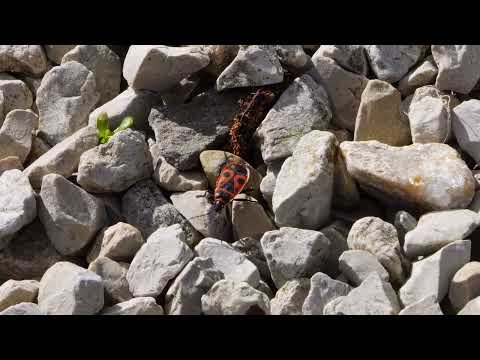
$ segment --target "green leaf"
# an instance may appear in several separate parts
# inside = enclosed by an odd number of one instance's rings
[[[132,126],[134,122],[134,118],[130,116],[128,116],[124,118],[117,129],[115,129],[114,134],[115,134],[120,131],[122,131]]]
[[[102,144],[107,143],[108,139],[112,134],[111,130],[109,128],[109,121],[107,113],[101,113],[97,118],[96,124],[97,128],[97,135],[99,139]]]

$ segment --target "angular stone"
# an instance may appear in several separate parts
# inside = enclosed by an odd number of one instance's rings
[[[34,122],[38,121],[38,117],[31,111],[21,110],[14,110],[8,113],[0,130],[0,159],[11,156],[15,156],[19,158],[22,163],[24,163],[30,151],[32,143],[32,133],[34,126]]]
[[[74,61],[53,68],[43,77],[41,85],[37,92],[37,97],[36,102],[39,113],[40,120],[39,127],[39,135],[52,146],[56,145],[80,129],[86,126],[88,122],[88,115],[93,109],[99,98],[99,94],[96,89],[96,84],[94,74],[83,65]]]
[[[480,162],[480,127],[478,124],[478,118],[480,115],[480,100],[472,99],[463,102],[453,109],[452,124],[455,137],[462,150],[469,154],[477,163]]]
[[[44,48],[47,56],[49,60],[56,64],[60,64],[64,55],[77,46],[75,45],[44,45]]]
[[[252,262],[257,268],[259,272],[262,279],[266,281],[270,281],[271,277],[267,262],[262,249],[260,241],[256,239],[248,237],[247,238],[243,238],[231,244],[232,247],[246,256],[246,258]]]
[[[137,297],[104,309],[100,314],[101,315],[164,315],[163,308],[159,305],[158,305],[153,297]]]
[[[259,240],[266,231],[277,230],[272,221],[261,204],[252,197],[243,194],[239,194],[233,199],[231,214],[233,234],[234,239],[237,240],[244,238],[249,237]]]
[[[404,248],[405,253],[408,257],[413,258],[420,256],[428,256],[450,243],[459,240],[467,239],[470,234],[480,225],[480,215],[470,210],[464,209],[428,213],[420,217],[418,224],[414,229],[406,234]]]
[[[274,298],[270,302],[271,315],[302,315],[302,307],[310,289],[310,280],[305,278],[288,281],[278,290]]]
[[[355,126],[354,141],[360,141],[377,140],[383,143],[394,146],[403,146],[411,143],[411,137],[408,119],[400,110],[401,100],[400,92],[387,82],[379,80],[369,80],[361,96],[361,102],[357,114]]]
[[[37,298],[39,287],[39,282],[34,280],[25,280],[19,281],[13,280],[9,280],[0,286],[0,311],[4,310],[11,306],[24,302],[35,302]]]
[[[369,68],[365,47],[364,45],[321,45],[317,51],[315,56],[321,56],[333,59],[336,63],[348,71],[365,76],[367,76]]]
[[[4,73],[0,73],[0,92],[3,96],[3,115],[7,115],[10,111],[18,109],[31,109],[33,102],[33,97],[31,92],[28,87],[23,81],[19,80],[8,74]],[[0,116],[0,123],[4,122],[3,121],[3,116]]]
[[[243,282],[238,282],[228,279],[217,281],[211,288],[201,299],[202,305],[202,310],[205,315],[270,315],[270,303],[268,296],[257,290],[247,283]]]
[[[330,242],[329,251],[328,258],[327,256],[325,269],[323,272],[332,277],[336,277],[340,274],[339,265],[339,259],[342,253],[348,250],[348,246],[347,239],[349,228],[341,221],[337,220],[332,223],[326,227],[321,229],[320,232],[327,237]]]
[[[93,272],[101,277],[103,282],[105,304],[114,304],[130,300],[133,297],[129,290],[129,284],[126,278],[128,268],[123,267],[122,265],[106,257],[99,257],[89,265],[88,270]]]
[[[332,207],[348,210],[355,208],[360,203],[360,194],[355,180],[348,172],[342,155],[338,148],[335,150],[334,171],[332,203]]]
[[[450,284],[449,293],[449,298],[453,308],[457,312],[466,306],[468,302],[480,296],[480,262],[474,261],[466,264],[459,270],[455,274]]]
[[[438,67],[438,73],[435,85],[439,90],[454,91],[463,94],[468,94],[474,87],[480,78],[480,47],[473,45],[432,45],[431,49],[433,57]]]
[[[294,73],[302,72],[308,65],[310,58],[305,52],[302,45],[274,45],[275,51],[282,66]]]
[[[103,308],[104,302],[104,291],[101,277],[88,270],[69,262],[58,262],[46,271],[40,282],[40,287],[38,297],[38,303],[41,311],[47,315],[93,315],[99,312]]]
[[[161,93],[171,88],[183,79],[207,66],[210,61],[209,57],[197,47],[170,47],[162,45],[131,45],[124,61],[123,68],[123,76],[127,81],[130,87],[139,90],[149,90]]]
[[[42,183],[43,177],[51,173],[61,175],[67,178],[71,176],[77,169],[80,160],[80,156],[86,151],[96,146],[99,141],[94,127],[87,126],[79,130],[64,140],[53,147],[34,161],[24,170],[24,174],[28,177],[32,185],[35,189],[39,189]]]
[[[415,303],[412,304],[404,308],[398,315],[444,315],[434,295],[429,295]]]
[[[403,97],[405,97],[415,92],[416,89],[423,86],[434,84],[438,73],[438,69],[434,61],[432,56],[428,56],[424,61],[420,63],[409,71],[399,82],[397,88],[401,93]]]
[[[417,225],[417,220],[411,215],[407,212],[402,210],[403,211],[399,211],[395,214],[394,225],[396,229],[399,241],[401,248],[403,249],[405,238],[406,233],[413,230]]]
[[[328,97],[324,89],[319,85],[308,75],[303,75],[295,80],[283,93],[257,129],[255,135],[262,151],[262,159],[268,163],[291,156],[297,144],[304,135],[313,130],[326,130],[332,117]]]
[[[380,263],[375,255],[367,251],[361,250],[351,250],[343,252],[339,259],[339,268],[342,273],[353,285],[358,286],[372,273],[377,273],[383,282],[388,282],[390,278],[388,273]]]
[[[407,282],[401,288],[398,295],[405,306],[411,305],[429,295],[434,295],[439,304],[448,292],[450,283],[456,272],[464,265],[470,261],[471,243],[469,240],[459,240],[447,245],[432,255],[422,260],[413,263],[411,275]]]
[[[40,76],[46,72],[47,68],[47,58],[41,45],[0,45],[0,72],[4,72],[23,73],[36,76]]]
[[[232,88],[263,86],[283,82],[283,69],[273,46],[267,45],[249,45],[247,46],[241,46],[236,56],[230,64],[218,77],[216,83],[216,90],[219,91]]]
[[[51,148],[46,142],[36,136],[32,136],[32,142],[31,149],[27,158],[25,162],[25,167],[28,167],[30,165],[44,154],[50,150]]]
[[[263,198],[267,203],[271,210],[272,206],[272,202],[273,194],[275,189],[277,177],[282,165],[283,165],[284,159],[273,163],[268,165],[266,174],[263,178],[260,184],[260,190]]]
[[[16,169],[22,171],[23,167],[21,162],[19,158],[15,156],[9,156],[2,159],[0,159],[0,177],[5,171]]]
[[[197,257],[187,264],[180,274],[176,277],[173,283],[169,288],[165,297],[165,309],[167,314],[172,315],[201,315],[202,311],[201,297],[209,291],[214,284],[224,278],[223,273],[219,270],[214,268],[214,264],[212,259],[208,258]]]
[[[335,143],[336,139],[334,135],[328,132],[313,130],[301,138],[294,151],[292,156],[284,162],[278,175],[272,201],[276,225],[313,229],[318,229],[329,221],[333,186]]]
[[[419,206],[428,210],[442,210],[468,207],[474,195],[475,183],[471,172],[455,150],[444,144],[417,144],[401,147],[392,147],[377,141],[368,141],[366,142],[343,142],[340,147],[346,162],[348,172],[371,194],[387,204],[393,202],[397,205]]]
[[[326,274],[319,272],[312,276],[310,289],[302,308],[303,315],[323,315],[324,308],[328,303],[336,298],[343,296],[347,296],[352,289],[349,285],[343,282],[332,279]]]
[[[48,236],[58,252],[64,255],[75,255],[81,252],[93,239],[97,233],[106,223],[107,217],[104,204],[84,190],[70,182],[62,176],[55,174],[49,174],[43,178],[40,194],[39,217],[46,230]]]
[[[37,209],[35,195],[27,177],[19,170],[13,169],[4,172],[0,177],[0,250],[4,249],[10,241],[13,235],[19,231],[23,227],[33,221],[37,215]]]
[[[155,297],[161,294],[167,283],[177,275],[190,260],[193,256],[192,250],[185,244],[184,240],[186,235],[182,232],[179,236],[173,236],[169,228],[160,228],[151,235],[136,254],[128,270],[127,277],[131,293],[134,297],[149,296]]]
[[[261,240],[261,244],[271,273],[272,279],[278,289],[287,281],[304,277],[309,278],[314,274],[320,271],[323,271],[326,266],[326,259],[328,258],[330,242],[328,238],[320,232],[316,231],[284,227],[279,230],[271,231],[264,234]]]
[[[459,315],[480,315],[480,296],[470,301],[458,314]]]
[[[210,58],[210,63],[202,70],[210,75],[216,78],[220,75],[223,71],[233,60],[236,56],[239,49],[239,45],[199,45],[202,49]]]
[[[200,77],[194,75],[183,79],[177,84],[166,92],[161,95],[161,98],[165,106],[177,105],[182,104],[189,100],[194,90],[196,90],[200,83]]]
[[[42,315],[37,304],[33,303],[26,302],[22,302],[22,303],[15,305],[12,306],[1,312],[0,311],[0,315]]]

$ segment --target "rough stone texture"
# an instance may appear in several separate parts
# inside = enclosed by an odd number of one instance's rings
[[[360,194],[355,180],[348,172],[342,154],[337,147],[335,152],[334,169],[333,190],[332,201],[332,206],[339,209],[349,210],[357,207],[360,201]]]
[[[195,254],[200,257],[209,258],[213,261],[213,268],[221,271],[226,279],[232,280],[238,282],[245,282],[254,287],[258,286],[260,279],[260,275],[256,266],[242,253],[236,250],[229,244],[217,239],[211,238],[204,238],[195,248]]]
[[[102,278],[103,283],[105,304],[114,304],[130,300],[133,297],[129,290],[129,285],[126,278],[128,267],[125,267],[118,263],[106,257],[99,257],[89,265],[88,270],[94,272]]]
[[[323,315],[324,307],[331,301],[341,296],[347,296],[352,289],[349,285],[343,282],[332,279],[326,274],[319,272],[312,276],[310,289],[302,308],[303,315]]]
[[[277,229],[261,204],[252,197],[243,194],[239,194],[235,198],[232,203],[231,217],[233,234],[234,239],[237,240],[248,237],[254,238],[259,240],[265,232]]]
[[[172,165],[179,170],[189,170],[199,166],[199,154],[205,150],[217,147],[225,142],[227,138],[230,124],[238,110],[238,93],[229,92],[224,94],[219,94],[212,89],[193,98],[189,103],[165,107],[153,108],[149,117],[149,123],[155,133],[157,151],[162,156]]]
[[[350,291],[348,295],[344,297],[339,297],[335,299],[326,306],[324,310],[324,314],[333,315],[395,315],[399,313],[401,309],[397,296],[391,285],[380,278],[377,273],[373,273],[364,280],[360,286]]]
[[[410,129],[408,119],[400,110],[401,100],[401,96],[400,92],[387,82],[375,79],[368,82],[361,96],[361,100],[356,119],[354,137],[354,141],[360,141],[377,140],[383,143],[394,146],[403,146],[411,143]]]
[[[81,252],[91,241],[102,227],[106,225],[107,217],[105,207],[103,203],[79,187],[70,182],[62,176],[55,174],[49,174],[43,178],[40,194],[39,217],[46,230],[48,236],[58,252],[64,255],[75,255]]]
[[[361,250],[347,250],[339,257],[339,268],[341,272],[354,286],[358,286],[372,273],[377,273],[382,281],[388,282],[390,278],[388,273],[380,263],[375,255],[367,251]]]
[[[346,70],[360,75],[367,76],[369,68],[365,47],[364,45],[321,45],[317,51],[315,56],[321,56],[333,59],[335,62]]]
[[[130,261],[143,244],[144,240],[140,231],[131,225],[123,222],[119,222],[114,225],[107,228],[100,232],[96,239],[95,243],[87,256],[87,261],[90,263],[98,258],[105,257],[115,261]]]
[[[458,311],[465,307],[466,304],[475,298],[480,296],[480,262],[474,261],[466,264],[459,270],[455,274],[450,284],[449,295],[450,302],[454,310]]]
[[[404,308],[398,315],[444,315],[434,295],[430,295]]]
[[[214,284],[224,278],[223,273],[219,270],[214,268],[214,264],[211,258],[207,258],[197,257],[187,264],[180,274],[176,277],[173,283],[169,288],[165,297],[165,310],[168,315],[201,315],[202,311],[201,297],[208,292]]]
[[[2,159],[0,159],[0,176],[6,171],[16,169],[22,171],[23,167],[21,162],[19,158],[14,156],[9,156]]]
[[[25,302],[12,306],[1,312],[0,311],[0,315],[42,315],[41,311],[39,309],[38,305],[34,303]]]
[[[209,57],[197,47],[170,47],[162,45],[132,45],[129,49],[123,65],[123,76],[127,81],[130,87],[140,90],[149,90],[161,93],[171,88],[183,79],[207,66],[210,61]]]
[[[471,172],[455,150],[446,144],[417,144],[401,147],[392,147],[376,141],[368,141],[366,142],[343,142],[340,147],[346,162],[348,172],[372,195],[382,201],[417,206],[430,210],[442,210],[468,207],[474,195],[475,182]]]
[[[326,260],[326,266],[323,272],[332,277],[336,277],[340,274],[339,265],[339,258],[344,251],[348,250],[348,246],[347,239],[349,229],[342,221],[336,220],[328,226],[319,231],[326,236],[330,240],[329,252],[328,256]]]
[[[39,112],[39,136],[46,140],[52,147],[87,125],[88,115],[93,109],[99,98],[99,94],[96,89],[96,84],[94,74],[83,65],[75,61],[71,61],[60,66],[57,66],[48,71],[43,78],[40,87],[37,92],[36,104]]]
[[[80,160],[80,156],[86,151],[92,148],[98,144],[98,139],[95,128],[88,126],[79,130],[64,140],[53,147],[48,151],[33,162],[24,170],[24,174],[27,175],[33,187],[39,189],[42,183],[43,177],[53,173],[61,175],[67,178],[71,176],[77,169]]]
[[[182,104],[189,100],[194,90],[199,86],[200,82],[200,76],[195,76],[198,74],[194,74],[188,78],[184,78],[177,84],[166,92],[161,95],[162,103],[167,106]]]
[[[267,203],[271,210],[273,208],[272,201],[274,191],[276,184],[276,180],[284,161],[283,159],[270,164],[267,168],[267,171],[260,184],[260,190],[263,198]]]
[[[433,57],[438,67],[438,73],[435,85],[439,90],[454,91],[463,94],[468,94],[474,87],[480,78],[480,47],[473,45],[432,45],[431,49]]]
[[[390,83],[394,83],[398,81],[407,74],[408,70],[420,60],[426,51],[426,45],[367,45],[366,47],[370,65],[377,78]]]
[[[145,240],[147,238],[160,227],[167,227],[179,223],[186,234],[185,242],[190,245],[197,243],[201,236],[193,227],[164,196],[160,190],[152,180],[142,180],[134,185],[126,192],[122,198],[122,213],[126,220],[126,222],[140,230]]]
[[[317,51],[312,58],[312,62],[316,66],[307,73],[324,86],[329,96],[333,112],[332,123],[342,128],[354,131],[356,117],[360,103],[362,93],[368,81],[366,77],[345,70],[336,64],[334,60],[323,56]]]
[[[217,78],[223,71],[233,60],[237,54],[239,49],[239,45],[199,45],[202,49],[210,58],[210,63],[201,71],[204,71],[212,77]]]
[[[93,315],[99,312],[104,306],[104,291],[101,277],[88,270],[69,262],[58,262],[46,271],[41,280],[38,297],[38,304],[41,311],[47,315]]]
[[[121,192],[126,190],[131,186],[141,180],[150,178],[153,172],[152,159],[148,145],[143,134],[129,128],[114,135],[106,144],[102,144],[85,152],[81,155],[78,170],[77,183],[89,192],[100,193]]]
[[[23,81],[19,80],[8,74],[4,73],[0,73],[0,92],[3,96],[3,117],[0,112],[0,123],[2,123],[4,117],[11,111],[17,109],[28,109],[32,107],[33,101],[33,97],[31,92],[28,87]]]
[[[454,210],[435,212],[429,213],[421,216],[416,227],[405,235],[405,239],[404,250],[406,255],[411,258],[429,255],[437,251],[446,245],[457,240],[467,239],[470,234],[480,225],[480,215],[470,210],[464,209],[460,210]]]
[[[33,221],[37,215],[37,209],[35,195],[27,177],[23,175],[21,171],[15,169],[4,172],[0,177],[0,251],[6,247],[14,234],[18,232],[21,228]]]
[[[38,294],[39,282],[34,280],[25,280],[19,281],[13,280],[9,280],[0,286],[0,311],[4,310],[11,306],[24,302],[35,302]]]
[[[111,100],[119,94],[122,69],[122,65],[119,56],[105,45],[78,45],[64,55],[61,63],[64,64],[70,61],[75,61],[83,65],[94,74],[95,78],[96,88],[100,95],[97,105],[102,105]]]
[[[19,158],[22,163],[24,163],[30,151],[32,143],[32,133],[34,126],[34,122],[39,119],[32,111],[18,110],[14,110],[8,113],[0,130],[0,159],[11,156],[15,156]]]
[[[238,282],[228,279],[217,281],[211,288],[201,299],[202,305],[202,310],[205,315],[270,315],[270,303],[268,296],[257,290],[247,283],[243,282]]]
[[[394,225],[396,229],[399,240],[400,245],[402,249],[404,245],[406,233],[413,230],[417,225],[417,220],[411,215],[407,212],[402,210],[395,213]]]
[[[305,278],[288,281],[278,290],[274,298],[270,302],[271,315],[302,315],[302,307],[310,289],[310,280]]]
[[[365,217],[355,222],[349,232],[347,241],[350,249],[355,250],[362,250],[367,251],[376,256],[378,260],[385,268],[388,272],[392,281],[400,284],[405,281],[405,274],[403,269],[405,262],[398,239],[397,232],[394,226],[376,217]]]
[[[300,73],[307,68],[310,58],[305,52],[302,45],[274,45],[275,51],[282,66],[294,73]]]
[[[417,88],[427,85],[434,84],[438,73],[438,69],[434,61],[432,56],[428,56],[424,61],[420,63],[409,71],[399,82],[397,87],[403,97],[405,97],[415,92]]]
[[[458,314],[459,315],[480,315],[480,296],[470,301]]]
[[[219,91],[232,88],[262,86],[283,82],[283,69],[273,46],[269,45],[250,45],[248,46],[241,46],[236,56],[226,69],[218,76],[216,83],[216,90]]]
[[[326,130],[332,117],[328,97],[324,89],[319,85],[308,75],[303,75],[295,80],[283,93],[257,129],[256,132],[257,142],[259,143],[263,160],[268,163],[291,156],[297,144],[304,135],[313,130]]]
[[[147,241],[136,254],[129,268],[127,275],[130,291],[134,297],[147,296],[151,296],[155,297],[161,294],[167,283],[177,275],[190,260],[193,256],[193,251],[184,243],[186,235],[183,231],[174,235],[170,228],[160,228],[148,237]]]
[[[317,229],[323,226],[328,222],[333,191],[334,159],[336,137],[329,132],[314,130],[301,138],[294,151],[292,156],[284,162],[278,175],[272,201],[276,225],[313,229]]]
[[[463,102],[453,109],[452,124],[454,134],[456,139],[462,150],[469,154],[477,163],[480,162],[480,127],[478,123],[478,118],[480,115],[480,100],[472,99]]]
[[[45,141],[35,135],[35,136],[32,137],[32,142],[31,149],[27,158],[24,164],[26,168],[39,158],[44,154],[50,150],[52,148]]]
[[[320,232],[316,231],[299,229],[284,227],[279,230],[271,231],[264,234],[261,240],[261,244],[271,273],[272,279],[278,289],[287,281],[304,277],[309,278],[314,274],[320,271],[323,271],[326,266],[326,259],[328,258],[330,242],[328,238]]]
[[[164,315],[163,308],[159,305],[158,305],[153,297],[137,297],[126,301],[107,308],[102,311],[99,315]]]
[[[46,72],[47,68],[47,58],[41,45],[0,45],[0,72],[4,72],[25,73],[31,75],[40,76]]]
[[[260,241],[257,239],[247,237],[239,240],[231,244],[232,247],[246,256],[246,258],[252,262],[257,268],[259,272],[262,279],[268,282],[271,278],[270,272],[262,249]]]
[[[429,295],[434,295],[439,304],[448,292],[450,283],[456,272],[464,265],[470,261],[471,243],[469,240],[459,240],[445,246],[434,254],[422,260],[413,263],[411,275],[407,282],[401,288],[398,295],[405,306],[411,305]]]
[[[77,46],[75,45],[44,45],[45,50],[47,58],[56,64],[60,64],[62,61],[63,56],[71,50]]]

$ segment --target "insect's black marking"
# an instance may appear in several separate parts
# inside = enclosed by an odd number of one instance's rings
[[[245,180],[242,178],[238,178],[237,180],[238,184],[242,185],[245,184]]]
[[[231,177],[231,173],[229,171],[225,171],[222,175],[223,175],[223,177],[227,178]]]
[[[235,172],[236,172],[241,175],[247,175],[247,171],[246,171],[245,167],[238,165],[234,165],[234,168]]]
[[[232,183],[230,182],[223,184],[223,189],[231,193],[233,193],[234,189],[234,187]]]

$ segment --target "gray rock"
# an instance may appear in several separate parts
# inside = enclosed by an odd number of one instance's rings
[[[283,159],[268,165],[266,175],[262,180],[260,184],[260,190],[262,195],[264,199],[271,208],[273,207],[272,202],[273,194],[275,189],[277,177],[282,165],[283,165],[284,159]]]
[[[401,248],[403,249],[405,238],[406,233],[413,230],[417,225],[417,220],[411,215],[407,212],[402,210],[403,211],[399,211],[395,214],[394,225],[396,229],[399,241]]]
[[[38,304],[41,311],[47,315],[93,315],[99,312],[104,306],[104,291],[101,277],[94,273],[88,270],[69,262],[58,262],[46,271],[41,280],[38,297]]]
[[[308,75],[304,75],[295,80],[283,93],[257,129],[255,135],[262,151],[262,159],[268,163],[291,156],[297,144],[304,135],[313,130],[326,130],[328,126],[332,116],[329,104],[328,96],[323,88],[319,85]]]
[[[239,49],[239,45],[199,45],[202,49],[210,58],[210,64],[201,71],[204,71],[208,74],[215,78],[217,78],[223,71],[233,60],[237,54]]]
[[[302,307],[310,289],[310,280],[305,278],[300,279],[296,279],[286,282],[277,292],[274,298],[270,302],[271,315],[302,315]]]
[[[276,225],[313,229],[317,229],[325,225],[329,219],[333,188],[335,136],[328,132],[313,130],[301,138],[294,151],[292,156],[284,162],[278,175],[272,201]]]
[[[397,89],[401,92],[403,98],[415,92],[417,88],[427,85],[434,84],[438,73],[438,69],[434,61],[432,56],[428,56],[424,61],[415,66],[399,81]]]
[[[190,260],[193,256],[193,252],[185,243],[185,233],[181,232],[176,234],[171,231],[171,228],[160,228],[148,237],[147,241],[136,254],[128,270],[127,279],[131,293],[134,297],[149,296],[155,297],[161,294],[167,283],[177,275]]]
[[[464,265],[470,261],[471,243],[469,240],[459,240],[447,245],[432,255],[422,260],[413,263],[411,275],[407,282],[401,288],[398,295],[405,306],[411,305],[429,295],[434,295],[439,304],[448,292],[450,283],[456,272]]]
[[[162,45],[132,45],[129,49],[123,65],[123,76],[127,81],[130,87],[139,90],[150,90],[158,92],[163,92],[171,88],[183,79],[207,66],[210,61],[209,57],[197,47],[170,47]]]
[[[439,90],[448,90],[457,92],[463,94],[468,94],[474,87],[480,78],[480,47],[473,45],[432,45],[431,49],[433,57],[438,67],[438,73],[435,85]]]
[[[156,142],[154,146],[160,155],[164,157],[168,162],[179,170],[189,170],[199,166],[199,156],[202,151],[216,147],[224,143],[227,138],[230,124],[238,109],[237,101],[240,97],[234,93],[219,94],[214,91],[209,91],[195,97],[188,104],[174,105],[167,107],[153,108],[149,117],[149,123],[155,132]]]
[[[167,314],[172,315],[201,315],[202,311],[201,297],[208,292],[213,285],[224,277],[222,272],[214,268],[214,262],[209,258],[197,257],[187,264],[180,274],[175,279],[173,283],[169,288],[165,297],[165,309]]]
[[[356,208],[360,202],[360,195],[357,184],[354,178],[348,173],[344,159],[341,153],[337,148],[335,152],[334,165],[333,193],[332,198],[332,206],[338,209],[350,210]]]
[[[324,310],[324,314],[349,315],[397,315],[401,310],[397,295],[392,287],[389,283],[382,280],[377,273],[372,273],[364,280],[360,286],[350,291],[348,295],[344,297],[339,297],[335,299],[326,306]]]
[[[246,237],[248,238],[243,238],[231,244],[232,247],[246,256],[246,258],[252,262],[257,268],[259,272],[262,279],[268,282],[271,278],[270,273],[264,253],[259,240],[254,238]]]
[[[64,64],[70,61],[75,61],[83,65],[94,74],[95,78],[96,88],[100,95],[97,105],[102,105],[111,100],[119,94],[120,90],[120,84],[122,72],[122,65],[119,56],[105,45],[78,45],[64,55],[61,63]]]
[[[420,60],[425,53],[427,47],[424,45],[368,45],[366,47],[370,65],[377,78],[390,83],[394,83],[398,81],[407,74],[408,70]]]
[[[49,60],[56,64],[60,64],[64,55],[77,46],[78,45],[44,45],[44,48],[47,56]]]
[[[470,301],[458,314],[459,315],[480,315],[480,296]]]
[[[99,257],[89,265],[88,270],[93,272],[101,277],[103,282],[105,304],[114,304],[130,300],[132,296],[129,289],[129,284],[126,278],[128,269],[116,262],[106,257]]]
[[[185,103],[191,96],[194,90],[199,86],[200,82],[200,77],[193,75],[191,77],[183,79],[181,81],[166,92],[164,92],[161,96],[164,105],[166,106],[177,105]]]
[[[306,68],[310,58],[305,52],[302,45],[275,45],[274,48],[280,62],[282,66],[292,72],[301,72]]]
[[[14,280],[8,280],[0,286],[0,311],[4,310],[11,306],[24,302],[36,302],[37,297],[39,288],[39,282],[34,280],[24,280],[20,281]]]
[[[464,209],[428,213],[420,217],[418,224],[414,229],[406,234],[404,248],[405,253],[408,257],[413,258],[420,256],[428,256],[450,243],[459,240],[467,239],[470,234],[480,225],[480,215],[470,210]]]
[[[273,46],[269,45],[249,45],[247,46],[241,46],[236,56],[226,69],[218,76],[216,83],[216,90],[220,91],[233,88],[263,86],[283,82],[283,69]]]
[[[34,122],[39,119],[32,111],[18,110],[14,110],[8,113],[0,130],[0,159],[10,156],[15,156],[19,158],[22,163],[24,163],[30,151],[32,143],[32,133],[34,126]]]
[[[122,213],[126,220],[126,222],[140,230],[145,240],[147,238],[160,227],[167,227],[179,223],[186,234],[185,242],[192,246],[197,243],[201,236],[193,227],[164,196],[160,190],[152,180],[142,180],[134,185],[126,192],[122,198]]]
[[[332,123],[339,127],[354,131],[356,117],[360,103],[361,96],[364,89],[367,84],[368,80],[365,76],[356,74],[345,70],[334,62],[334,60],[323,56],[317,51],[312,58],[315,67],[307,73],[324,86],[329,96],[333,112]]]
[[[330,242],[328,238],[320,232],[316,231],[299,229],[285,227],[280,230],[270,231],[264,234],[261,240],[261,243],[273,281],[278,289],[287,281],[304,277],[309,278],[314,274],[320,271],[323,271],[326,266],[326,259],[328,258]]]
[[[26,302],[22,302],[22,303],[15,305],[12,306],[1,312],[0,311],[0,315],[42,315],[37,304],[33,303]]]
[[[336,298],[343,296],[347,296],[352,289],[349,285],[343,282],[332,279],[326,274],[319,272],[312,276],[310,289],[302,308],[303,315],[323,315],[324,308],[328,303]]]
[[[377,141],[368,141],[366,142],[344,142],[339,146],[345,159],[348,172],[358,181],[367,192],[387,204],[419,206],[428,210],[442,210],[468,207],[474,195],[475,183],[471,172],[455,150],[446,144],[417,144],[401,147],[392,147]]]
[[[48,236],[58,252],[64,255],[75,255],[79,253],[92,241],[99,230],[106,225],[107,217],[104,204],[81,188],[73,184],[63,177],[56,174],[48,174],[43,179],[40,194],[39,217],[46,230]]]
[[[4,172],[0,177],[0,250],[4,249],[10,241],[13,235],[19,231],[23,227],[33,221],[37,215],[37,209],[35,195],[27,177],[19,170],[13,169]]]
[[[430,295],[404,308],[398,315],[444,315],[434,295]]]
[[[18,109],[31,109],[33,102],[33,97],[31,92],[26,84],[22,80],[17,79],[10,75],[5,73],[0,73],[0,92],[3,96],[3,115],[6,116],[10,111]],[[4,122],[3,121],[3,117],[0,113],[0,123]]]
[[[258,286],[260,279],[260,275],[256,266],[242,253],[236,250],[229,244],[220,240],[212,238],[204,238],[195,248],[195,254],[200,257],[209,258],[213,261],[213,268],[222,272],[225,278],[231,280],[238,282],[245,282],[254,287]]]
[[[153,172],[152,159],[148,145],[143,134],[137,131],[129,129],[116,133],[106,144],[102,144],[85,152],[81,155],[78,170],[77,182],[81,187],[90,192],[99,193],[121,192],[126,190],[135,183],[141,180],[150,178]]]
[[[377,140],[383,143],[394,146],[403,146],[411,143],[411,137],[408,119],[400,110],[401,100],[401,93],[386,81],[376,80],[369,80],[361,96],[361,102],[357,114],[355,126],[354,141],[360,141]]]
[[[50,150],[51,148],[46,142],[36,136],[33,136],[32,139],[31,149],[27,158],[25,162],[25,167],[28,167],[30,165],[44,154]]]
[[[404,266],[405,262],[398,239],[397,232],[394,226],[376,217],[365,217],[355,222],[349,232],[347,241],[350,249],[355,250],[362,250],[367,251],[376,256],[377,259],[388,272],[392,281],[396,283],[402,284],[405,280]]]
[[[462,150],[469,154],[476,162],[480,162],[480,128],[478,124],[478,116],[480,116],[480,100],[472,99],[463,102],[453,109],[452,124],[454,134],[456,139]]]
[[[80,160],[80,156],[86,151],[96,146],[99,141],[94,127],[87,126],[75,132],[75,133],[53,147],[34,161],[24,170],[24,174],[28,177],[32,185],[35,189],[39,189],[42,183],[43,177],[52,173],[61,175],[67,178],[71,176],[77,169]]]
[[[452,306],[457,312],[463,308],[472,300],[480,296],[480,262],[474,261],[466,264],[459,270],[455,274],[450,284],[449,293],[449,299]]]
[[[19,158],[15,156],[9,156],[2,159],[0,159],[0,176],[6,171],[16,169],[22,171],[23,167],[21,162]]]
[[[0,45],[0,72],[6,72],[23,73],[36,76],[40,76],[46,72],[47,68],[47,58],[41,45]]]
[[[337,220],[332,223],[326,227],[321,229],[320,232],[327,237],[330,242],[328,256],[326,260],[326,266],[323,272],[327,274],[332,277],[336,277],[340,274],[339,265],[339,259],[342,253],[348,250],[348,246],[347,239],[349,228],[341,221]]]
[[[86,126],[88,122],[88,115],[93,109],[99,98],[99,94],[96,89],[96,84],[94,74],[83,65],[75,61],[71,61],[60,66],[56,66],[46,73],[38,90],[36,102],[39,113],[40,120],[39,125],[39,136],[45,140],[52,146],[57,144],[80,129]]]
[[[164,315],[163,308],[159,305],[158,305],[153,297],[137,297],[104,309],[99,315]]]
[[[87,261],[90,263],[98,258],[105,257],[115,261],[130,261],[143,244],[144,240],[140,231],[131,225],[121,222],[119,222],[114,225],[107,228],[100,232],[96,239],[95,243],[87,256]]]
[[[333,59],[335,62],[346,70],[360,75],[367,76],[369,68],[365,47],[364,45],[321,45],[317,51],[315,56],[321,56]]]
[[[217,281],[211,288],[201,299],[202,305],[202,310],[205,315],[270,315],[270,306],[268,296],[257,290],[247,283],[243,282],[238,282],[228,279]]]
[[[351,250],[343,252],[339,259],[339,268],[342,273],[353,285],[358,286],[372,273],[377,273],[382,281],[388,282],[390,278],[388,273],[380,263],[375,255],[367,251],[361,250]]]
[[[258,290],[262,292],[266,295],[267,295],[270,300],[273,299],[275,294],[274,293],[270,287],[265,281],[261,280],[260,279],[259,284],[256,288]]]
[[[231,210],[231,216],[233,235],[234,239],[237,240],[244,238],[249,237],[259,240],[265,232],[277,229],[261,204],[252,197],[243,194],[239,194],[233,199]]]

